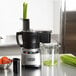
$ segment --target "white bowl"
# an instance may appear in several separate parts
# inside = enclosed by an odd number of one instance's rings
[[[0,64],[0,69],[8,69],[12,63],[13,62],[6,64]]]

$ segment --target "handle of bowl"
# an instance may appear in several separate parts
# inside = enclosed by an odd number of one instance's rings
[[[23,46],[21,43],[20,45],[19,36],[23,34],[22,30],[21,32],[17,32],[16,35],[16,39],[17,43],[20,47],[24,47]]]

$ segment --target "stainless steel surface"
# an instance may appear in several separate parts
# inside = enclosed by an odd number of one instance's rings
[[[18,75],[20,74],[16,74],[14,75],[12,65],[11,66],[9,69],[4,70],[0,70],[0,76],[72,76],[76,76],[76,67],[72,67],[72,66],[60,63],[59,65],[54,66],[50,67],[42,66],[42,68],[40,69],[27,69],[24,67],[23,69],[21,66],[22,69],[20,73],[22,74]],[[12,58],[17,58],[15,57],[21,58],[21,56],[9,56]]]
[[[41,76],[41,70],[39,69],[30,69],[22,68],[22,76]]]
[[[13,73],[11,69],[6,70],[8,69],[4,70],[0,70],[0,76],[13,76],[12,73]]]
[[[37,54],[22,54],[22,65],[29,65],[40,66],[40,53],[35,53]]]
[[[22,48],[21,59],[22,57],[22,65],[32,65],[38,67],[40,66],[40,49],[39,48],[33,49],[26,49]],[[28,53],[29,51],[30,53],[31,54]]]
[[[35,52],[41,50],[39,48],[33,49],[29,49],[21,48],[23,53],[23,51],[30,52]]]

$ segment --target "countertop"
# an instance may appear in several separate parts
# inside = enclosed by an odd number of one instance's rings
[[[12,69],[13,65],[11,65],[9,69],[1,70],[0,71],[0,76],[76,76],[76,67],[71,66],[66,64],[60,63],[59,64],[51,67],[42,66],[41,69],[26,69],[25,67],[21,67],[20,74],[14,74],[13,71],[13,67]],[[18,55],[16,56],[9,56],[7,57],[14,58],[21,58],[20,54],[18,57]]]
[[[0,47],[4,47],[13,46],[17,46],[16,37],[15,35],[12,35],[8,36],[2,37],[2,39],[0,39]]]
[[[8,35],[6,36],[5,36],[1,38],[0,39],[0,47],[5,47],[14,46],[18,46],[17,43],[16,39],[16,35]],[[51,41],[54,42],[60,42],[60,41],[59,37],[60,39],[59,35],[55,34],[51,35]],[[20,43],[22,43],[22,39],[20,35],[19,37],[20,41]]]

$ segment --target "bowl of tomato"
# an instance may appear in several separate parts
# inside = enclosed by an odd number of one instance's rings
[[[0,58],[0,69],[8,69],[12,63],[13,61],[13,60],[5,56],[4,56]]]

